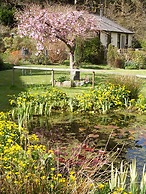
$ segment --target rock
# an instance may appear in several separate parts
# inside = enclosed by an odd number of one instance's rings
[[[64,81],[63,83],[62,81],[62,86],[65,87],[71,87],[71,81]]]

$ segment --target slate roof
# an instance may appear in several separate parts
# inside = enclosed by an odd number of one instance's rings
[[[97,18],[99,30],[104,31],[117,32],[122,33],[133,34],[135,33],[119,25],[113,21],[109,19],[104,16],[95,15],[96,19]]]

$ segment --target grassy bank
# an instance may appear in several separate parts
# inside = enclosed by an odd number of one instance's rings
[[[23,71],[19,70],[15,70],[14,79],[14,85],[12,85],[12,74],[13,76],[12,70],[8,70],[6,71],[0,71],[0,111],[6,111],[10,109],[9,102],[10,95],[16,95],[22,91],[26,91],[31,88],[30,87],[30,86],[39,85],[46,85],[47,87],[51,87],[51,72],[37,70],[29,71],[31,70]],[[107,81],[116,75],[142,75],[146,76],[146,70],[133,70],[113,69],[97,69],[93,66],[91,66],[96,72],[95,76],[96,75],[95,79],[96,83],[104,82]],[[84,91],[88,91],[91,87],[91,86],[82,87],[84,86],[80,87],[68,88],[59,88],[71,96],[74,95],[78,94]],[[59,72],[55,72],[55,79],[57,80],[59,77],[64,76],[68,79],[69,79],[69,72],[61,72],[57,71]],[[87,75],[91,80],[92,76],[92,71],[91,73],[87,72],[81,73],[81,78],[84,79]],[[141,91],[144,96],[146,96],[146,91],[145,87],[146,83],[145,79],[142,79],[143,85],[142,89]],[[58,66],[49,66],[49,68],[58,68]],[[89,66],[86,66],[84,68],[88,70]],[[66,68],[68,68],[67,65]],[[65,67],[64,65],[63,68]]]

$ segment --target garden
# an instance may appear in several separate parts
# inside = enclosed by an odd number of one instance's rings
[[[145,170],[146,136],[145,117],[146,119],[146,91],[145,87],[146,65],[146,52],[145,43],[143,48],[139,49],[132,49],[120,50],[109,44],[105,54],[105,49],[97,36],[99,30],[95,24],[95,18],[86,12],[74,10],[73,7],[61,6],[61,12],[54,7],[41,8],[39,5],[32,5],[30,10],[26,8],[15,10],[9,10],[4,6],[5,14],[10,14],[16,21],[10,21],[17,24],[18,29],[13,28],[8,33],[6,28],[1,34],[0,41],[0,89],[1,93],[0,98],[0,193],[5,194],[101,194],[146,194],[146,174]],[[0,16],[4,15],[0,9]],[[79,77],[77,78],[76,72],[79,72]],[[69,81],[71,85],[64,85]]]
[[[19,193],[93,193],[97,194],[116,193],[122,194],[125,193],[145,193],[145,178],[144,159],[139,161],[133,158],[127,158],[126,153],[128,149],[135,148],[136,137],[138,129],[145,134],[144,121],[146,108],[145,103],[144,90],[144,81],[134,76],[129,76],[127,70],[127,75],[116,75],[109,73],[109,70],[103,70],[105,73],[97,73],[95,77],[95,86],[93,89],[91,85],[86,85],[73,88],[55,87],[48,84],[39,84],[40,81],[45,79],[45,74],[40,73],[22,74],[19,69],[15,73],[15,84],[12,86],[12,70],[0,71],[1,77],[1,90],[4,86],[5,89],[1,96],[5,109],[1,108],[0,122],[1,156],[1,180],[1,193]],[[133,70],[133,74],[140,73],[145,73],[140,71],[134,72]],[[7,75],[8,79],[2,79]],[[31,84],[33,80],[35,84]],[[3,98],[7,95],[7,99]],[[58,73],[59,78],[61,73]],[[31,78],[31,83],[28,82]],[[112,71],[118,72],[113,69]]]

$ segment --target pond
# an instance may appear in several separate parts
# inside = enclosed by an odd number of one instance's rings
[[[142,115],[136,118],[136,123],[131,124],[132,126],[134,141],[134,146],[130,147],[132,148],[127,148],[126,158],[127,160],[131,160],[135,158],[136,158],[137,164],[137,168],[139,172],[142,172],[143,167],[146,162],[146,117],[144,114],[142,117]]]
[[[105,150],[110,153],[117,153],[116,160],[113,161],[120,164],[121,160],[125,160],[129,162],[134,158],[136,158],[138,171],[141,172],[144,164],[146,160],[146,115],[135,116],[137,115],[127,113],[127,114],[117,113],[109,115],[85,114],[79,114],[64,113],[60,114],[55,113],[48,118],[39,118],[35,119],[35,123],[31,123],[32,132],[37,134],[38,136],[43,137],[42,139],[48,142],[51,146],[56,142],[59,144],[63,144],[65,145],[72,144],[75,142],[88,144],[91,147],[97,149]]]

